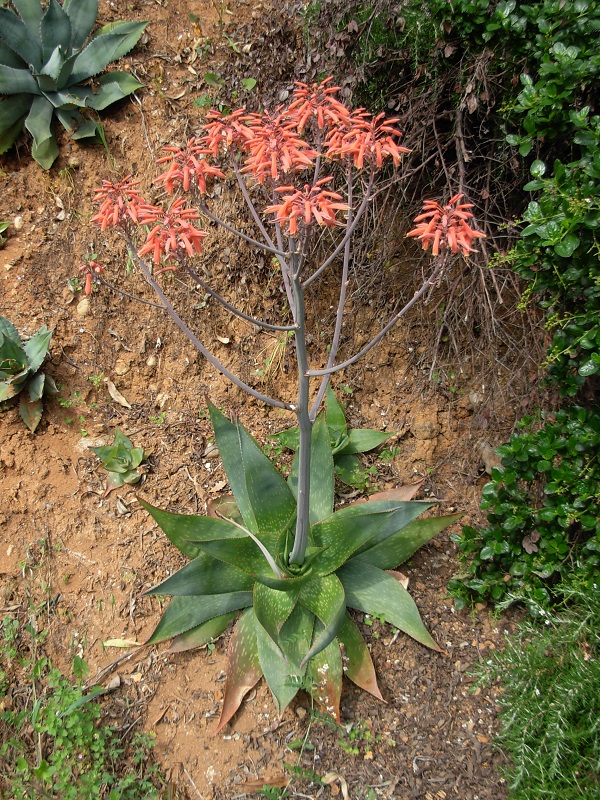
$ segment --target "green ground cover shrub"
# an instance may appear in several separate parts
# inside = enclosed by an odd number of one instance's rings
[[[564,604],[560,612],[548,614],[540,608],[543,622],[526,621],[514,636],[508,637],[505,647],[479,669],[480,684],[498,680],[503,688],[499,699],[501,728],[499,742],[511,760],[506,772],[511,800],[543,800],[548,797],[563,800],[597,800],[600,795],[600,620],[600,594],[596,586],[567,590],[562,597]]]

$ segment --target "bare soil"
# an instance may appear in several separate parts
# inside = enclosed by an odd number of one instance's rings
[[[123,252],[89,226],[93,191],[103,178],[135,173],[149,192],[161,146],[192,136],[202,112],[192,101],[204,94],[219,96],[201,77],[209,71],[226,75],[233,91],[246,76],[259,80],[254,98],[275,98],[291,88],[293,71],[302,60],[302,39],[293,10],[234,0],[220,4],[199,0],[136,0],[127,4],[101,2],[101,20],[150,19],[146,40],[122,62],[148,86],[104,118],[107,146],[84,149],[62,137],[60,158],[50,172],[43,172],[30,157],[26,142],[2,159],[0,219],[13,223],[0,256],[0,312],[28,336],[44,323],[54,330],[47,370],[60,386],[60,397],[47,403],[40,428],[31,436],[12,407],[0,416],[0,612],[12,611],[50,631],[47,646],[53,662],[69,675],[74,654],[90,664],[92,680],[114,686],[105,710],[115,723],[156,733],[156,759],[179,791],[194,799],[249,797],[265,783],[283,786],[291,776],[284,762],[306,770],[292,782],[292,796],[501,800],[507,793],[499,773],[503,758],[491,743],[496,723],[493,693],[472,689],[471,667],[502,643],[504,631],[513,624],[510,615],[497,622],[484,608],[474,615],[456,613],[445,586],[458,567],[452,527],[403,567],[424,620],[445,652],[433,653],[376,621],[369,627],[357,616],[368,636],[386,704],[345,685],[341,729],[312,716],[308,698],[302,696],[278,719],[267,688],[261,683],[223,734],[214,734],[223,689],[227,635],[210,648],[170,655],[166,646],[116,648],[105,643],[116,639],[141,643],[151,634],[165,601],[142,594],[183,563],[136,499],[136,494],[169,510],[201,512],[206,501],[227,489],[219,458],[211,453],[205,398],[238,414],[260,442],[293,420],[244,396],[190,349],[165,315],[102,288],[88,303],[69,284],[87,254],[95,252],[111,278],[126,283]],[[390,464],[373,457],[379,473],[373,484],[381,489],[425,479],[421,497],[435,497],[463,513],[462,523],[475,519],[485,476],[477,443],[482,437],[496,445],[504,439],[518,411],[508,404],[479,413],[472,393],[485,391],[464,367],[452,392],[422,394],[423,376],[411,356],[419,342],[410,321],[343,377],[351,424],[394,431],[397,451]],[[290,397],[294,383],[283,348],[281,360],[273,358],[280,343],[191,299],[175,283],[201,337],[246,378]],[[217,238],[207,251],[214,284],[255,314],[281,305],[267,265],[247,263],[248,254]],[[117,427],[147,452],[148,467],[141,486],[104,494],[104,473],[88,446],[111,441]],[[378,328],[380,314],[358,293],[348,347]],[[112,401],[106,380],[113,383],[131,407]],[[311,770],[330,784],[310,782]],[[328,308],[326,291],[318,308]]]

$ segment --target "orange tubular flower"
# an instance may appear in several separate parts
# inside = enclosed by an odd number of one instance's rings
[[[333,180],[332,176],[320,180],[313,186],[306,184],[302,192],[293,186],[278,187],[276,191],[282,194],[288,192],[281,199],[281,203],[270,206],[264,210],[268,213],[275,213],[277,222],[288,225],[288,233],[294,237],[298,231],[298,222],[300,221],[306,226],[310,225],[313,219],[321,226],[330,226],[344,224],[337,220],[335,214],[336,210],[348,210],[348,205],[342,202],[342,196],[334,192],[325,190],[321,187]]]
[[[292,97],[292,102],[287,111],[287,116],[295,119],[298,132],[302,132],[308,121],[312,118],[316,119],[318,128],[322,130],[331,125],[337,125],[348,122],[351,112],[334,96],[339,92],[339,87],[326,85],[334,79],[330,76],[321,82],[310,85],[300,82],[296,82]]]
[[[474,205],[470,203],[459,203],[464,195],[456,194],[444,207],[432,200],[425,201],[423,205],[423,213],[416,217],[414,222],[418,223],[416,228],[407,233],[407,237],[416,237],[421,240],[423,249],[427,250],[431,244],[433,256],[437,256],[441,250],[449,249],[453,253],[462,252],[465,256],[472,251],[473,240],[479,238],[485,238],[485,234],[472,228],[468,223],[474,216],[470,210]]]
[[[399,120],[395,118],[386,120],[383,113],[373,117],[363,109],[359,109],[351,114],[345,129],[334,130],[328,135],[326,143],[328,157],[351,157],[356,168],[361,169],[367,164],[380,168],[387,157],[391,157],[395,165],[399,165],[403,154],[410,153],[409,149],[399,145],[393,138],[402,136],[402,132],[392,126]]]
[[[245,150],[248,140],[252,138],[252,133],[244,123],[248,118],[244,109],[239,109],[228,115],[224,115],[220,112],[215,110],[209,112],[206,118],[212,121],[204,125],[205,134],[197,140],[198,144],[206,147],[208,151],[216,158],[222,150],[228,149],[233,145]]]
[[[137,223],[139,209],[145,201],[136,188],[140,181],[131,180],[132,175],[128,175],[120,182],[114,182],[106,180],[102,180],[102,188],[95,190],[94,202],[101,202],[99,213],[92,218],[90,222],[99,224],[103,232],[108,227],[116,227],[128,219]]]
[[[219,169],[207,163],[204,156],[212,151],[200,146],[196,137],[191,137],[184,148],[172,147],[166,147],[162,149],[168,154],[156,160],[158,164],[169,163],[169,168],[156,179],[155,183],[163,184],[168,194],[173,194],[175,186],[181,186],[184,191],[189,191],[190,187],[195,187],[202,193],[206,193],[206,177],[226,177]]]
[[[89,260],[87,263],[79,267],[80,274],[85,274],[85,281],[84,292],[87,297],[92,293],[93,278],[94,274],[99,274],[103,272],[103,267],[94,260]]]
[[[269,112],[248,117],[248,125],[253,137],[247,142],[246,147],[250,154],[241,172],[252,172],[259,183],[263,183],[268,175],[275,181],[281,175],[305,169],[312,166],[318,154],[298,134],[296,120],[287,120],[279,108],[272,116]]]
[[[177,257],[178,251],[185,251],[191,257],[202,252],[202,239],[208,234],[192,226],[188,220],[200,219],[200,215],[196,210],[184,208],[184,198],[175,199],[169,209],[165,211],[157,207],[148,205],[141,207],[139,214],[139,223],[153,226],[147,236],[146,242],[139,251],[139,256],[152,252],[154,264],[159,264],[162,258]]]

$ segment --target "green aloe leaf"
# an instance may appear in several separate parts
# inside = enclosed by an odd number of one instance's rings
[[[130,74],[126,72],[114,71],[116,72],[109,72],[99,77],[96,81],[100,89],[90,97],[87,104],[90,108],[99,111],[122,99],[144,86]]]
[[[71,76],[71,83],[78,83],[92,77],[100,72],[110,63],[117,60],[128,53],[136,44],[148,24],[147,22],[118,22],[102,28],[94,37],[76,59]]]
[[[337,575],[331,574],[324,577],[319,577],[302,587],[299,597],[299,602],[320,620],[323,627],[319,634],[315,636],[313,643],[301,662],[301,666],[305,665],[334,639],[344,618],[346,605],[344,588]]]
[[[240,423],[233,424],[210,403],[209,408],[216,441],[231,488],[247,528],[254,533],[262,532],[283,533],[295,518],[296,503],[292,493],[286,482]]]
[[[245,538],[244,532],[227,521],[210,517],[182,514],[164,511],[138,498],[139,502],[151,515],[173,545],[189,558],[195,558],[200,554],[201,550],[197,544],[192,543],[192,539],[196,542],[229,538]]]
[[[55,91],[48,91],[44,93],[47,100],[51,102],[54,108],[58,110],[60,108],[65,111],[70,111],[75,107],[84,108],[88,107],[88,103],[94,94],[90,86],[73,86]]]
[[[24,348],[28,358],[28,363],[32,372],[36,372],[42,364],[45,358],[49,348],[49,344],[52,336],[52,331],[46,328],[46,326],[42,326],[27,342]]]
[[[59,152],[58,145],[52,133],[51,126],[53,111],[53,105],[44,97],[36,97],[33,101],[30,112],[25,122],[25,126],[33,136],[32,156],[44,169],[49,169],[57,157]]]
[[[290,616],[296,604],[298,592],[289,592],[274,590],[260,583],[255,583],[253,594],[254,598],[253,607],[257,620],[278,648],[278,638],[283,626]]]
[[[13,0],[13,4],[19,15],[23,21],[27,29],[33,40],[41,45],[41,22],[43,15],[42,3],[38,0]]]
[[[356,455],[335,453],[335,475],[343,484],[364,490],[369,478],[369,473]]]
[[[28,398],[25,394],[21,396],[19,407],[20,415],[26,425],[32,433],[35,431],[42,417],[43,406],[41,400],[31,401]]]
[[[98,15],[98,0],[65,0],[63,4],[63,9],[70,19],[72,32],[71,41],[71,48],[76,50],[80,49],[95,25],[96,19]]]
[[[191,596],[226,593],[241,591],[252,591],[254,580],[244,572],[236,567],[219,561],[204,553],[201,554],[162,582],[144,594],[152,595]]]
[[[182,652],[202,646],[218,638],[236,618],[238,614],[237,610],[221,615],[217,616],[174,638],[168,650],[172,653]]]
[[[373,539],[362,545],[355,551],[355,557],[374,547],[399,531],[403,529],[420,515],[431,508],[433,504],[426,501],[399,501],[397,498],[391,497],[399,511],[392,524],[381,526],[376,532]],[[383,502],[391,502],[385,499],[387,492],[373,494],[373,498],[382,498],[381,500],[377,499],[370,500],[365,503],[356,503],[355,506],[366,506],[367,511],[371,507],[377,508]],[[395,494],[397,491],[400,496],[406,489],[410,491],[412,487],[400,487],[400,489],[394,490],[390,490],[390,494]]]
[[[394,625],[413,638],[431,649],[440,650],[422,622],[416,605],[406,589],[390,575],[364,561],[353,559],[338,570],[337,574],[343,584],[346,594],[346,601],[348,606],[375,616],[383,616],[386,621]]]
[[[24,93],[31,95],[42,95],[37,82],[30,72],[26,69],[22,69],[5,66],[0,67],[0,94],[13,95]]]
[[[42,68],[42,50],[39,41],[39,37],[34,36],[25,23],[15,14],[4,7],[0,7],[0,38],[16,53],[22,58],[27,65],[31,65],[36,71]]]
[[[174,597],[164,612],[157,626],[146,644],[152,644],[173,638],[194,628],[214,617],[252,606],[252,592],[236,592],[228,594],[220,594],[189,597]]]
[[[24,65],[23,59],[20,58],[5,42],[0,39],[0,65],[8,66],[14,68],[23,69]]]
[[[309,507],[309,518],[311,526],[332,514],[334,501],[334,481],[333,458],[329,433],[324,414],[319,414],[313,426],[311,441],[310,496]],[[295,498],[297,498],[298,470],[298,451],[294,458],[292,469],[288,481]]]
[[[273,571],[258,544],[250,537],[244,535],[244,538],[228,539],[220,539],[209,541],[196,542],[200,549],[214,558],[237,567],[258,580],[260,575],[273,576]],[[262,534],[260,540],[272,556],[276,552],[279,536],[275,534]]]
[[[5,153],[14,143],[23,130],[24,122],[31,106],[32,98],[29,94],[16,94],[7,99],[0,101],[0,154]]]
[[[357,555],[356,560],[365,561],[383,570],[392,569],[405,561],[423,545],[444,529],[460,518],[460,514],[415,520],[391,536]]]
[[[381,694],[377,681],[374,666],[367,646],[359,630],[347,613],[338,631],[337,637],[344,647],[345,653],[345,670],[347,677],[362,689],[370,693],[377,698],[385,702]]]
[[[333,434],[333,438],[338,442],[346,438],[348,430],[344,410],[342,406],[337,399],[330,383],[327,388],[326,399],[326,418],[327,426]]]
[[[298,603],[281,630],[278,642],[279,648],[273,643],[271,638],[260,624],[256,621],[256,631],[259,661],[263,673],[276,702],[279,713],[282,713],[302,686],[305,668],[300,667],[300,662],[310,646],[313,634],[314,616]]]
[[[217,734],[230,720],[239,708],[244,697],[255,685],[262,676],[263,672],[260,665],[256,630],[258,626],[253,609],[249,608],[242,613],[234,628],[229,644],[227,678],[221,714],[216,731]]]
[[[416,502],[377,501],[359,504],[340,509],[328,518],[312,527],[311,532],[315,546],[326,547],[323,553],[315,557],[314,570],[322,575],[335,571],[365,544],[387,538],[407,524],[428,507]]]
[[[368,429],[353,429],[348,432],[348,440],[344,446],[336,452],[341,455],[361,453],[367,452],[374,449],[394,435],[394,432],[384,432]]]
[[[76,116],[75,119],[78,125],[77,130],[73,133],[71,138],[77,141],[85,139],[95,139],[98,135],[101,129],[101,125],[93,120],[83,120],[83,118],[79,117],[79,121]]]
[[[42,399],[43,398],[45,381],[46,377],[44,373],[39,372],[31,378],[27,385],[29,399],[32,403]]]
[[[43,92],[55,92],[58,88],[58,79],[65,64],[65,60],[62,48],[58,45],[51,55],[41,72],[37,75],[37,79],[39,87]]]
[[[41,21],[41,39],[43,51],[43,59],[46,64],[56,47],[60,47],[66,53],[70,47],[72,32],[70,19],[61,6],[54,0],[50,0],[46,11]]]
[[[343,673],[343,666],[338,640],[334,639],[325,648],[321,650],[308,662],[305,683],[310,687],[309,692],[317,703],[339,723],[341,718],[339,709],[341,696]],[[318,620],[315,625],[314,640],[317,641],[323,634],[323,626]]]

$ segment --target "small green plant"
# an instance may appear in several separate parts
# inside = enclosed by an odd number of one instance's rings
[[[0,315],[0,408],[4,407],[19,396],[19,409],[21,417],[29,429],[34,433],[41,419],[43,408],[43,396],[54,396],[58,391],[55,382],[51,377],[40,371],[43,362],[47,355],[52,334],[52,332],[43,325],[24,345],[14,325]]]
[[[88,379],[96,389],[100,388],[104,379],[104,373],[100,373],[96,375],[89,375]]]
[[[52,131],[52,123],[55,116],[67,131],[73,131],[72,138],[78,140],[95,138],[98,132],[98,122],[82,115],[79,109],[102,110],[140,88],[141,84],[128,72],[112,71],[97,77],[109,63],[122,57],[134,47],[146,27],[146,22],[119,22],[106,25],[90,37],[98,12],[98,0],[65,0],[62,6],[55,0],[50,0],[46,9],[39,0],[15,0],[13,4],[17,13],[6,7],[0,7],[0,94],[9,95],[0,105],[0,153],[6,152],[19,136],[24,126],[33,137],[32,156],[45,169],[49,169],[58,155],[58,145]],[[93,76],[95,86],[84,85]]]
[[[326,396],[326,419],[334,461],[335,475],[342,483],[361,489],[368,487],[371,478],[376,474],[376,467],[364,468],[356,454],[370,452],[394,435],[393,432],[382,432],[370,429],[348,429],[343,407],[339,402],[330,386],[328,386]],[[280,447],[284,447],[297,453],[299,445],[299,429],[295,427],[270,436]],[[297,469],[297,456],[292,469]]]
[[[497,681],[502,689],[499,699],[501,730],[498,740],[510,759],[506,774],[511,800],[538,800],[542,798],[573,800],[600,798],[600,623],[600,587],[596,584],[589,588],[567,590],[562,596],[562,611],[549,614],[541,607],[537,622],[525,621],[516,634],[507,638],[506,646],[478,668],[479,685]]]
[[[126,484],[135,484],[142,478],[142,472],[138,469],[145,457],[143,448],[134,448],[131,440],[118,428],[115,433],[113,445],[93,447],[89,449],[101,459],[104,468],[108,473],[106,484],[106,493]]]
[[[483,489],[481,506],[487,513],[489,526],[480,530],[466,526],[459,539],[462,558],[469,561],[466,571],[450,582],[450,591],[457,599],[458,607],[478,599],[488,599],[496,603],[510,595],[526,601],[534,614],[538,607],[547,607],[553,599],[553,586],[568,579],[579,580],[590,588],[600,581],[600,518],[598,514],[598,499],[600,495],[600,414],[580,407],[561,410],[535,431],[531,417],[525,420],[509,442],[498,449],[504,468],[492,468],[492,479]]]
[[[136,733],[125,745],[120,732],[102,723],[102,710],[98,697],[106,691],[99,687],[85,691],[82,682],[88,670],[84,660],[75,656],[73,663],[74,684],[58,671],[39,651],[45,633],[37,631],[33,623],[20,627],[18,620],[6,615],[1,623],[2,637],[0,644],[0,794],[12,800],[147,800],[159,797],[160,778],[157,769],[149,763],[153,743],[150,737]],[[25,682],[31,685],[30,691],[13,693],[11,687]]]
[[[157,415],[150,415],[150,421],[158,426],[162,426],[165,422],[168,414],[164,411],[160,411]]]
[[[6,240],[6,236],[3,235],[9,227],[10,223],[4,221],[0,221],[0,246],[3,245]]]

